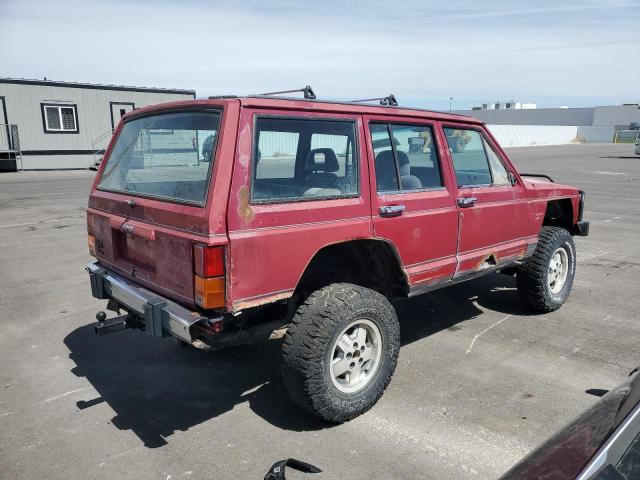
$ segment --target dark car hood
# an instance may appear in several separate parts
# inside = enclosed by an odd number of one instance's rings
[[[552,479],[557,480],[574,480],[586,466],[590,460],[624,420],[640,402],[640,374],[636,368],[628,381],[611,390],[599,401],[536,449],[505,474],[501,479],[536,480]]]

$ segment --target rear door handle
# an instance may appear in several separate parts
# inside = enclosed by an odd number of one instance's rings
[[[474,206],[477,202],[477,198],[475,197],[459,197],[457,201],[458,206],[462,208],[466,208]]]
[[[386,217],[393,217],[402,215],[405,209],[405,205],[390,205],[386,206],[379,207],[379,212],[381,216]]]

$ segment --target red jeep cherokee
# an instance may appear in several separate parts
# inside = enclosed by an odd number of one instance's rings
[[[548,177],[519,174],[486,127],[471,117],[398,107],[391,95],[377,105],[317,101],[309,88],[302,99],[265,97],[226,97],[170,103],[137,110],[124,117],[114,135],[91,191],[87,216],[89,248],[96,261],[88,265],[93,296],[109,300],[107,308],[120,314],[109,320],[99,311],[96,330],[100,335],[125,328],[140,328],[153,337],[172,336],[200,348],[217,348],[284,336],[281,368],[285,386],[296,402],[329,421],[344,422],[368,410],[386,389],[396,365],[400,343],[399,325],[392,302],[499,270],[517,276],[518,291],[526,305],[540,312],[554,311],[566,301],[572,287],[576,257],[572,235],[588,235],[588,223],[582,220],[584,193],[575,188],[554,183]]]

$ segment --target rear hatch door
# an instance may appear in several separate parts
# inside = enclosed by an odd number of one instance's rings
[[[215,175],[215,161],[223,115],[220,108],[191,108],[147,112],[129,117],[119,127],[107,153],[90,198],[88,213],[88,227],[95,239],[95,254],[99,261],[124,276],[179,302],[194,305],[193,243],[209,243],[217,228],[222,239],[226,240],[224,223],[211,224],[212,179]]]

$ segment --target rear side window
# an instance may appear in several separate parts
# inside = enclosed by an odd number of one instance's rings
[[[212,111],[161,113],[126,122],[108,159],[98,185],[99,189],[126,193],[127,195],[155,197],[175,201],[204,205],[211,170],[214,159],[221,113]]]
[[[378,124],[372,123],[370,127],[375,163],[377,191],[382,192],[429,189],[443,186],[438,156],[431,127],[423,125],[389,124]]]
[[[280,117],[259,117],[256,121],[254,152],[252,191],[252,201],[271,202],[354,196],[358,194],[358,157],[355,142],[355,123],[350,121],[328,120],[315,120]]]

